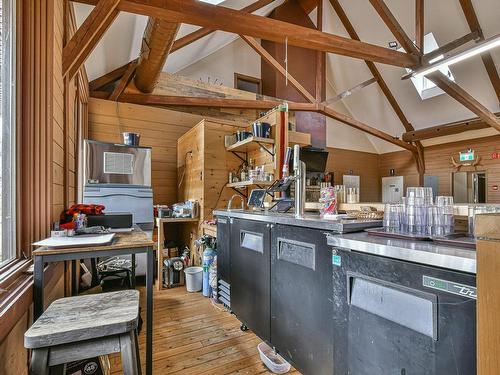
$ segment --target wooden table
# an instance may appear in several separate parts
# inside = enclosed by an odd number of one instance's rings
[[[197,222],[201,219],[197,218],[156,218],[156,225],[158,229],[157,243],[158,255],[158,275],[157,290],[163,290],[163,269],[164,253],[163,255],[165,237],[164,228],[164,224],[169,223],[169,224],[176,223],[192,223]]]
[[[153,248],[154,242],[147,238],[146,233],[139,231],[134,231],[130,233],[117,233],[111,245],[90,247],[56,248],[50,248],[42,247],[33,251],[34,265],[34,287],[33,291],[34,305],[34,321],[43,313],[44,289],[44,263],[84,259],[125,255],[131,255],[132,259],[132,272],[133,280],[135,277],[135,255],[141,253],[147,253],[146,286],[146,297],[147,301],[146,306],[146,375],[152,375],[153,315],[153,291],[154,269],[154,252]]]

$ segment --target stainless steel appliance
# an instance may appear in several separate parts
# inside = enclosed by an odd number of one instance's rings
[[[129,185],[151,187],[151,147],[140,147],[118,144],[106,143],[90,140],[84,140],[84,159],[85,163],[84,174],[85,185],[108,184]]]
[[[127,212],[131,213],[133,224],[138,226],[152,237],[152,231],[154,226],[153,207],[153,192],[151,186],[151,148],[99,142],[91,140],[84,140],[84,177],[83,204],[101,204],[105,206],[105,213]],[[136,274],[141,275],[145,274],[146,256],[138,255]]]

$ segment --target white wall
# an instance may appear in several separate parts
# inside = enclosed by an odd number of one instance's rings
[[[234,87],[234,72],[258,78],[261,78],[260,61],[260,56],[247,45],[242,39],[238,39],[228,44],[214,53],[175,73],[194,79],[200,79],[207,83],[209,78],[212,84],[215,80],[223,85],[229,87]]]

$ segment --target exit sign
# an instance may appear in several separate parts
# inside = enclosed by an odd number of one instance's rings
[[[474,151],[470,150],[466,151],[468,152],[460,152],[460,161],[474,161]]]

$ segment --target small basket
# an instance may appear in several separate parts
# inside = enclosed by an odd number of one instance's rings
[[[291,366],[283,357],[278,354],[276,354],[272,348],[264,342],[261,342],[257,347],[262,361],[270,371],[276,374],[284,374],[290,371]]]

